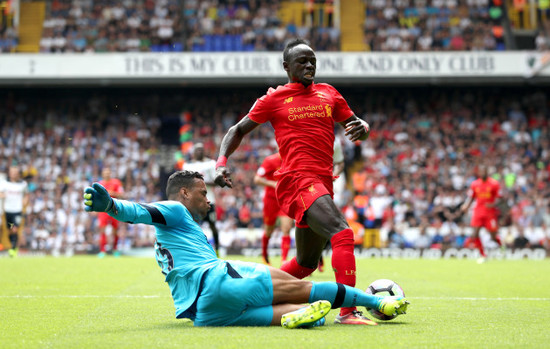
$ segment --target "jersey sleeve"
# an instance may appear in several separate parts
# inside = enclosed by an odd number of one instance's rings
[[[267,172],[263,164],[258,168],[258,169],[256,173],[259,177],[263,177],[265,176]]]
[[[269,93],[256,100],[256,101],[248,112],[247,116],[253,121],[260,124],[270,121],[272,113],[271,102],[272,98],[270,93]]]
[[[209,159],[207,168],[205,170],[204,176],[206,185],[207,184],[212,185],[214,184],[214,180],[216,176],[216,163],[214,160],[210,160]]]
[[[346,101],[342,95],[332,86],[328,85],[330,86],[330,90],[334,103],[333,118],[335,122],[341,122],[346,120],[354,114],[354,113],[349,107]]]
[[[113,199],[116,209],[107,213],[114,218],[120,221],[133,224],[140,223],[151,225],[172,226],[179,224],[181,221],[181,217],[185,216],[185,208],[181,203],[167,201],[147,204],[130,202],[125,200]]]

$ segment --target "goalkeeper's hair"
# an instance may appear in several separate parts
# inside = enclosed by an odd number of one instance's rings
[[[290,51],[295,47],[301,44],[305,45],[310,46],[310,44],[307,40],[299,38],[296,38],[287,43],[283,52],[283,58],[284,62],[288,62],[290,58]]]
[[[167,182],[166,191],[167,198],[170,199],[178,193],[182,187],[190,189],[195,185],[195,179],[205,180],[202,174],[198,172],[192,171],[182,170],[184,171],[178,171],[172,174],[169,178]]]

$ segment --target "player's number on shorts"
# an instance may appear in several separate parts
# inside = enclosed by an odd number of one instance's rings
[[[157,262],[160,267],[161,267],[163,275],[167,275],[173,268],[174,267],[173,258],[169,250],[165,248],[163,248],[158,242],[155,245],[155,249]]]

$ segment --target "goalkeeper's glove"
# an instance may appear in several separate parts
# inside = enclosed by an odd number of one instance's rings
[[[92,184],[92,187],[85,188],[83,198],[84,198],[85,210],[89,212],[108,212],[113,208],[114,204],[113,200],[110,196],[107,190],[100,184],[96,182]]]

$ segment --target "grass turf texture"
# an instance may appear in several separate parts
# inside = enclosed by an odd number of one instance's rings
[[[547,348],[550,340],[550,261],[491,261],[480,266],[472,260],[427,260],[357,259],[357,286],[364,289],[375,279],[388,278],[400,283],[411,303],[408,313],[388,322],[380,322],[380,326],[345,326],[332,324],[337,311],[331,310],[325,327],[306,330],[289,330],[278,327],[260,328],[194,328],[188,320],[176,320],[168,286],[164,284],[162,275],[153,258],[106,258],[86,257],[0,259],[0,348],[173,348],[333,348],[347,346],[358,347],[447,348]],[[333,281],[333,272],[326,271],[309,278],[316,281]],[[235,259],[257,260],[235,257]]]

